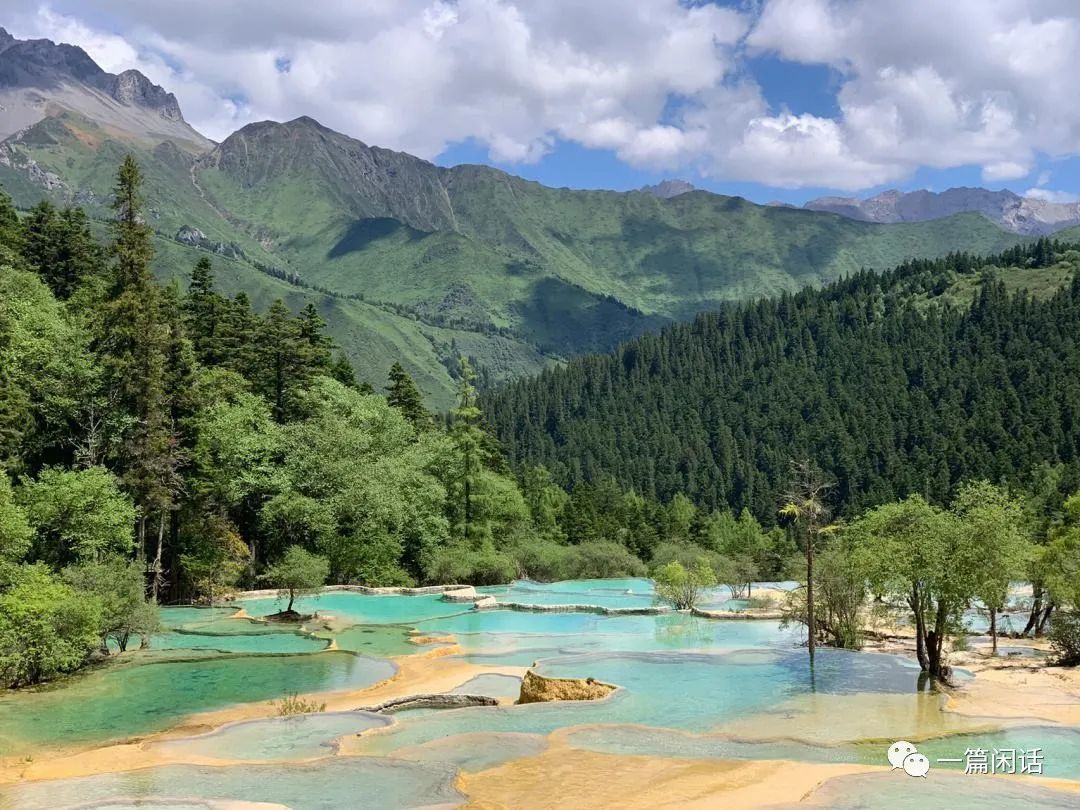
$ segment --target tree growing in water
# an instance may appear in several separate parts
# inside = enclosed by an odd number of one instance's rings
[[[285,552],[281,559],[267,569],[261,578],[280,591],[281,596],[288,596],[288,604],[282,615],[292,615],[294,602],[298,596],[315,593],[324,585],[329,574],[329,563],[325,558],[311,553],[298,546],[291,546]]]
[[[678,561],[669,562],[658,569],[653,575],[657,597],[669,603],[677,610],[687,610],[695,607],[703,590],[717,585],[716,574],[704,559],[700,559],[686,568]]]
[[[830,531],[830,511],[827,501],[828,492],[833,486],[809,460],[792,462],[790,485],[779,513],[801,529],[804,537],[806,565],[806,608],[808,635],[808,649],[810,662],[813,667],[818,630],[815,617],[814,572],[814,555],[820,539]]]
[[[955,515],[929,503],[917,494],[899,502],[886,504],[870,510],[850,525],[849,530],[873,592],[906,603],[912,612],[915,624],[918,660],[922,670],[933,678],[947,678],[948,672],[943,653],[945,640],[953,630],[962,611],[976,594],[979,567],[978,548],[968,541],[971,535],[963,531]]]

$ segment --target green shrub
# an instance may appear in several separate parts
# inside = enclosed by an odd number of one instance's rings
[[[14,568],[11,586],[0,595],[0,686],[13,687],[46,681],[60,674],[73,671],[83,664],[100,641],[101,605],[92,595],[76,591],[56,578],[41,564]]]
[[[692,609],[696,604],[702,590],[716,585],[716,575],[704,559],[701,559],[688,568],[676,561],[670,562],[660,567],[654,574],[655,585],[657,596],[677,609]]]
[[[1074,611],[1058,611],[1053,615],[1048,635],[1052,649],[1055,654],[1055,663],[1064,666],[1075,666],[1080,664],[1080,612]]]

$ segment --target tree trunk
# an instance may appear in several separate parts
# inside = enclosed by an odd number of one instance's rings
[[[1033,600],[1031,609],[1028,620],[1023,630],[1022,635],[1026,636],[1030,635],[1036,635],[1041,613],[1043,608],[1042,601],[1043,591],[1041,585],[1037,583],[1033,585]]]
[[[1039,621],[1036,628],[1035,635],[1040,636],[1045,633],[1051,614],[1055,606],[1052,602],[1047,604]]]
[[[992,641],[992,656],[996,657],[998,652],[997,614],[997,607],[990,607],[990,630]]]
[[[917,658],[923,671],[928,671],[930,667],[929,657],[927,653],[925,616],[922,611],[922,607],[918,592],[917,586],[913,585],[912,591],[911,604],[916,627]]]
[[[813,565],[814,549],[813,534],[808,532],[807,541],[807,615],[809,660],[812,668],[814,663],[815,656],[816,634],[813,575]]]
[[[294,603],[295,595],[294,591],[290,589],[289,592],[289,600],[288,605],[286,611],[287,613],[292,612]]]
[[[159,514],[159,523],[157,537],[157,543],[155,557],[153,563],[153,578],[151,586],[152,598],[154,602],[158,602],[158,596],[162,575],[162,559],[164,543],[164,537],[166,522],[166,517],[164,513]]]

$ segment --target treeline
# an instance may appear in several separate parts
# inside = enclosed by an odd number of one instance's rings
[[[749,510],[763,524],[773,526],[792,458],[812,458],[835,483],[835,506],[844,517],[917,492],[938,505],[948,502],[960,481],[980,479],[1021,484],[1039,464],[1062,462],[1074,469],[1080,447],[1080,281],[1075,280],[1044,301],[1009,292],[991,267],[1043,268],[1061,262],[1080,268],[1080,252],[1046,239],[985,259],[957,253],[938,260],[914,261],[881,275],[864,271],[824,288],[724,308],[683,325],[631,341],[612,354],[582,358],[500,389],[483,398],[488,420],[517,466],[545,465],[559,484],[568,488],[609,477],[649,498],[667,501],[682,493],[703,509]],[[970,304],[956,305],[946,293],[964,275],[982,279]]]
[[[648,565],[706,555],[727,582],[786,576],[796,549],[785,530],[764,531],[750,515],[701,511],[684,497],[660,505],[602,478],[566,492],[539,466],[514,475],[499,444],[485,429],[469,361],[455,362],[460,381],[457,405],[444,420],[429,412],[406,369],[396,363],[380,395],[356,377],[324,333],[324,323],[313,305],[294,315],[279,301],[257,314],[243,294],[229,298],[216,291],[210,258],[196,261],[187,290],[154,280],[151,233],[144,220],[139,167],[129,158],[117,173],[111,242],[98,245],[82,212],[43,203],[23,216],[0,194],[0,685],[30,684],[78,668],[93,657],[148,643],[158,628],[156,604],[216,599],[231,588],[271,586],[295,594],[329,581],[379,585],[449,582],[496,583],[521,575],[544,579],[645,574]]]

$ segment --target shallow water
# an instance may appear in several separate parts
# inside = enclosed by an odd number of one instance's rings
[[[434,804],[457,805],[464,799],[453,785],[455,768],[436,762],[425,763],[378,759],[332,757],[304,765],[276,764],[260,766],[205,767],[174,765],[67,780],[26,783],[0,789],[0,810],[49,810],[100,801],[182,799],[233,799],[280,804],[298,810],[336,810],[343,807],[410,808]]]
[[[373,729],[388,726],[393,722],[391,718],[366,712],[347,711],[309,714],[249,721],[227,725],[210,733],[161,743],[160,747],[163,752],[178,756],[193,755],[224,759],[269,761],[291,759],[305,759],[332,755],[335,751],[334,741],[344,735],[357,734]]]
[[[932,773],[926,778],[913,778],[900,771],[839,777],[828,780],[806,800],[790,807],[826,807],[836,810],[923,810],[930,808],[947,808],[951,810],[984,810],[988,808],[1007,808],[1011,810],[1031,808],[1076,808],[1078,804],[1077,794],[990,776]]]
[[[304,597],[297,599],[293,609],[299,612],[345,619],[358,624],[409,624],[436,616],[447,616],[471,609],[472,605],[446,602],[437,594],[412,596],[392,595],[366,595],[352,592],[334,591],[315,597]],[[249,615],[257,617],[271,615],[283,609],[286,605],[283,600],[271,597],[242,600],[235,603],[245,609]]]
[[[63,681],[54,688],[0,695],[0,753],[20,753],[40,747],[101,743],[165,729],[185,715],[245,702],[279,698],[289,694],[364,687],[391,676],[395,669],[391,662],[336,652],[326,652],[312,655],[217,658],[192,662],[167,662],[139,665],[120,663]]]
[[[84,802],[111,802],[117,808],[176,799],[198,808],[218,799],[269,801],[298,808],[352,806],[388,807],[461,802],[452,782],[457,771],[477,771],[544,751],[550,732],[575,726],[566,737],[570,747],[602,753],[702,759],[763,759],[884,764],[883,739],[909,737],[932,759],[962,756],[967,748],[1043,748],[1045,774],[1080,780],[1080,730],[1038,726],[1015,728],[941,712],[941,696],[918,692],[918,667],[909,660],[889,655],[820,649],[812,679],[807,668],[804,634],[773,621],[709,620],[682,614],[629,616],[484,610],[442,601],[439,596],[376,596],[338,592],[300,601],[297,609],[321,615],[305,629],[230,617],[239,606],[255,617],[278,611],[282,602],[273,598],[246,600],[229,609],[171,608],[164,611],[167,631],[154,639],[158,649],[66,683],[61,689],[0,696],[0,753],[21,753],[43,746],[103,742],[166,728],[192,712],[297,693],[362,687],[390,676],[394,666],[382,657],[423,652],[408,640],[411,627],[425,635],[454,634],[468,662],[493,665],[535,665],[541,674],[557,677],[590,677],[622,687],[606,700],[405,712],[390,719],[355,711],[234,723],[212,733],[158,743],[164,753],[275,763],[210,768],[177,766],[0,789],[0,807],[51,807]],[[987,777],[961,776],[942,763],[926,781],[889,774],[831,780],[811,797],[810,806],[846,807],[971,806],[1061,806],[1061,795]],[[515,584],[477,590],[505,601],[637,608],[655,603],[649,580],[625,579]],[[521,685],[518,677],[485,672],[458,684],[451,692],[515,698]],[[740,610],[745,604],[720,587],[706,595],[710,610]],[[373,756],[335,757],[335,740],[374,729],[349,743],[348,751]],[[204,660],[138,664],[180,654]],[[341,651],[315,653],[333,640]],[[314,654],[277,656],[283,651]]]
[[[514,675],[484,674],[475,677],[452,689],[450,693],[486,696],[496,698],[515,698],[519,697],[522,679]]]
[[[605,700],[586,702],[560,702],[507,707],[458,709],[420,718],[402,717],[400,724],[363,742],[361,750],[384,754],[450,736],[483,732],[547,734],[561,727],[591,724],[635,724],[704,732],[727,720],[764,710],[775,703],[810,690],[844,692],[852,689],[844,672],[879,691],[914,692],[915,678],[907,663],[891,656],[822,651],[822,664],[814,684],[809,682],[801,656],[795,652],[752,650],[722,654],[666,653],[606,653],[571,656],[540,661],[537,672],[552,677],[588,677],[619,685],[621,689]]]

